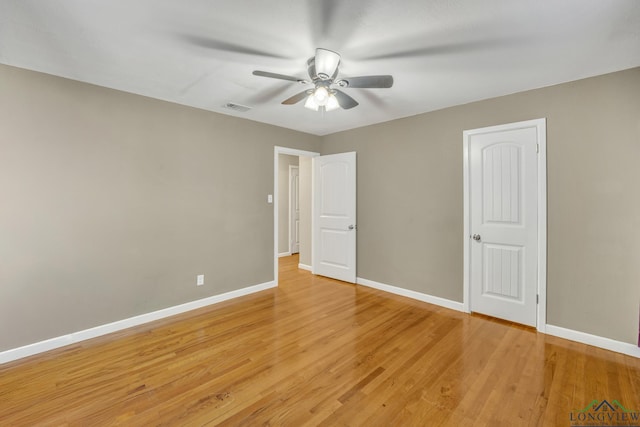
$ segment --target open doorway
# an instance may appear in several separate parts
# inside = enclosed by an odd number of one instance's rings
[[[288,185],[289,168],[280,167],[280,163],[291,161],[282,155],[298,156],[300,199],[300,221],[299,262],[293,266],[290,259],[286,271],[302,269],[310,270],[312,273],[351,283],[356,283],[356,228],[356,152],[349,152],[320,156],[316,153],[280,147],[274,147],[274,282],[278,283],[280,259],[278,255],[291,256],[289,231],[292,226],[283,219],[289,215],[282,215],[285,228],[280,226],[280,213],[288,203],[280,207],[282,197],[286,197]],[[283,190],[279,186],[280,171],[282,171]],[[280,239],[280,229],[287,229]],[[279,241],[285,242],[279,247]]]
[[[302,207],[304,212],[306,206],[300,206],[300,188],[299,169],[300,157],[286,154],[279,154],[278,186],[278,257],[288,256],[299,253],[300,224],[300,208]],[[306,189],[302,188],[303,197]]]
[[[311,223],[311,194],[312,158],[320,155],[317,153],[283,147],[275,147],[274,154],[274,277],[277,284],[279,268],[279,258],[292,256],[298,258],[298,269],[312,270],[311,251],[312,240]],[[297,224],[291,198],[293,175],[297,172],[297,179],[299,211],[297,215]],[[297,237],[295,232],[297,226]]]

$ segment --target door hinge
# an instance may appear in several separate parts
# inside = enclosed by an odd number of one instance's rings
[[[540,146],[537,142],[536,147],[536,153],[539,153],[540,151],[539,152],[540,148]]]
[[[537,294],[536,297],[536,304],[539,304],[539,294]]]

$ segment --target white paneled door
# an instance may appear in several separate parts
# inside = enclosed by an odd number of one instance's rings
[[[356,273],[356,152],[345,153],[323,156],[313,158],[313,234],[312,238],[313,252],[313,273],[352,283],[355,283]]]
[[[469,196],[470,310],[519,323],[532,326],[537,325],[538,263],[538,141],[540,129],[534,124],[528,125],[517,124],[490,128],[486,131],[477,130],[467,135],[469,162]]]

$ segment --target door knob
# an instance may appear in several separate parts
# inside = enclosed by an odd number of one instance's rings
[[[474,234],[472,237],[474,240],[479,241],[481,240],[481,236],[478,234]]]
[[[355,228],[355,226],[353,225],[349,225],[348,228],[350,230],[354,230]]]

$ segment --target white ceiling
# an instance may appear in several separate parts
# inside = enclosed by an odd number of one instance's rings
[[[320,135],[358,127],[497,96],[640,66],[640,0],[289,0],[133,0],[0,0],[0,63],[16,66],[129,92]],[[379,74],[393,74],[395,83],[392,89],[344,89],[361,104],[354,109],[320,113],[303,108],[303,102],[289,107],[279,102],[304,89],[300,84],[251,75],[255,69],[307,78],[306,61],[319,46],[341,53],[340,77]],[[228,101],[249,106],[252,110],[242,113],[222,108]]]

